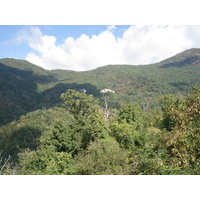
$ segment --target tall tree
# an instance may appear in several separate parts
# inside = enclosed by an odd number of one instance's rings
[[[97,139],[101,138],[105,138],[108,134],[109,131],[108,126],[104,118],[99,105],[97,104],[99,103],[98,99],[95,99],[92,95],[88,95],[85,93],[81,93],[70,89],[64,94],[62,94],[61,98],[63,101],[62,107],[63,107],[67,110],[73,114],[75,119],[73,124],[71,126],[74,132],[74,134],[79,134],[82,139],[82,143],[81,148],[86,148],[89,144],[89,143],[94,141]]]

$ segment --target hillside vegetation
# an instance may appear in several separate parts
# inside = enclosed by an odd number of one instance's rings
[[[200,170],[200,73],[200,49],[191,49],[156,64],[135,66],[129,65],[111,65],[84,72],[79,72],[60,70],[47,71],[26,61],[11,59],[0,59],[0,174],[43,174],[71,175],[78,174],[83,175],[112,174],[143,175],[158,174],[199,174]]]
[[[109,110],[109,118],[105,117],[105,110],[102,110],[99,105],[99,100],[83,92],[79,92],[70,89],[61,96],[62,102],[62,108],[56,108],[48,110],[39,110],[28,114],[15,123],[9,124],[3,127],[0,132],[0,148],[4,150],[1,151],[0,174],[42,174],[73,175],[78,174],[82,175],[121,174],[133,175],[142,174],[148,175],[157,174],[199,174],[200,170],[200,149],[199,145],[200,137],[200,87],[194,86],[192,93],[183,98],[173,95],[166,95],[162,100],[162,114],[158,116],[154,116],[149,112],[144,112],[137,103],[131,103],[122,105],[118,110]],[[149,115],[155,119],[150,119]]]
[[[110,95],[109,100],[109,106],[113,108],[119,108],[121,104],[131,102],[138,102],[144,110],[160,107],[159,98],[167,94],[180,94],[185,95],[191,92],[192,86],[200,84],[200,49],[192,49],[176,55],[159,63],[148,65],[141,65],[137,66],[127,65],[110,65],[98,68],[94,70],[82,72],[78,72],[66,70],[55,70],[49,71],[23,60],[7,59],[0,59],[0,83],[1,87],[0,94],[0,126],[18,119],[22,115],[43,107],[49,108],[54,106],[58,106],[61,104],[60,95],[68,89],[73,89],[78,90],[86,89],[87,93],[91,94],[100,99],[100,103],[103,107],[104,101],[100,91],[105,88],[109,88],[115,91],[115,95]]]

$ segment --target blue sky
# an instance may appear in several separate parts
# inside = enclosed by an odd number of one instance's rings
[[[179,25],[181,26],[171,25],[167,26],[149,25],[93,25],[32,25],[28,26],[22,25],[0,25],[0,58],[8,58],[25,59],[48,70],[57,69],[66,69],[78,71],[82,71],[94,69],[98,67],[110,64],[133,64],[133,65],[154,63],[160,61],[190,48],[200,48],[200,26],[189,26]]]
[[[38,27],[42,33],[44,35],[55,36],[56,40],[55,44],[58,45],[62,44],[67,37],[72,37],[75,39],[79,38],[82,34],[86,34],[87,36],[92,37],[92,35],[97,35],[103,31],[107,30],[108,26],[109,25],[32,25],[28,27]],[[0,25],[0,58],[9,58],[9,57],[21,59],[26,59],[26,55],[31,51],[33,51],[29,45],[26,44],[28,43],[23,42],[19,44],[13,41],[17,36],[21,30],[25,29],[29,26],[21,25]],[[130,26],[126,25],[120,25],[122,26],[117,26],[117,31],[113,31],[113,32],[116,38],[122,36],[124,30],[128,28]]]

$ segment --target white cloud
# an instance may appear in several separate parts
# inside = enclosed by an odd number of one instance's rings
[[[114,25],[111,25],[107,26],[107,28],[109,31],[112,30],[116,29],[116,26]]]
[[[93,35],[91,38],[83,33],[79,38],[75,39],[71,37],[66,38],[63,44],[59,45],[55,44],[56,40],[55,36],[51,36],[43,35],[38,27],[29,27],[20,31],[14,41],[18,43],[27,42],[31,48],[38,52],[37,54],[32,52],[27,55],[26,59],[31,62],[47,69],[67,69],[79,71],[89,70],[101,66],[109,64],[131,64],[135,65],[140,64],[148,64],[156,61],[160,61],[180,52],[193,47],[200,47],[200,42],[199,38],[200,32],[200,26],[131,26],[126,30],[125,30],[121,38],[115,38],[114,33],[118,29],[114,26],[108,26],[106,30],[97,35]]]
[[[126,30],[123,36],[120,40],[124,42],[124,52],[126,62],[130,64],[147,64],[154,60],[160,61],[161,60],[171,56],[184,50],[193,47],[192,42],[195,39],[189,36],[191,35],[186,36],[186,32],[187,26],[166,26],[168,27],[162,26],[133,26]],[[196,27],[189,27],[195,35],[198,35],[200,32],[198,29],[195,33]]]
[[[29,28],[28,26],[24,28],[19,30],[16,35],[13,39],[9,41],[12,44],[20,44],[24,42],[27,42],[31,48],[37,51],[42,51],[43,45],[43,37],[41,32],[39,28],[38,27],[34,27],[30,26]]]

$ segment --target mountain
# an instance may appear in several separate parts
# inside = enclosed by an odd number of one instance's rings
[[[67,70],[56,70],[48,71],[25,60],[7,59],[0,59],[0,125],[4,125],[18,119],[27,113],[44,107],[48,108],[56,106],[60,104],[60,95],[68,89],[72,89],[79,90],[86,89],[87,93],[92,94],[101,100],[101,104],[103,107],[104,103],[100,90],[105,88],[109,88],[115,91],[115,93],[108,95],[108,102],[110,107],[118,107],[123,103],[132,102],[130,101],[138,102],[144,110],[160,107],[159,98],[167,94],[174,94],[178,93],[182,95],[188,94],[191,90],[192,86],[200,84],[200,49],[190,49],[172,57],[155,64],[145,65],[107,65],[90,71],[78,72]]]
[[[200,50],[197,48],[194,48],[190,49],[175,55],[175,56],[169,58],[161,62],[162,67],[165,67],[165,65],[172,66],[176,64],[176,62],[179,66],[187,64],[199,64],[200,62],[199,63],[200,57]]]

